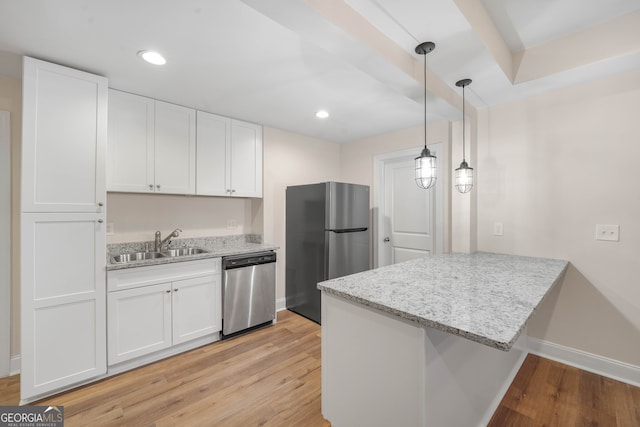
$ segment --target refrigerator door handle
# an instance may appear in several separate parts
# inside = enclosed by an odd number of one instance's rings
[[[360,228],[355,228],[345,229],[329,230],[327,231],[331,231],[335,233],[342,233],[361,232],[366,231],[369,229],[367,227],[364,227]]]

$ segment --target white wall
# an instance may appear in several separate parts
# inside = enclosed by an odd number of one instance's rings
[[[287,186],[340,180],[340,150],[338,144],[328,142],[272,128],[265,127],[263,131],[264,155],[264,190],[263,207],[264,241],[279,245],[277,271],[277,298],[285,298],[285,274],[286,268],[285,257],[286,251],[285,226],[286,222],[285,214],[286,204],[285,191]]]
[[[565,281],[543,304],[530,323],[529,336],[630,364],[640,367],[640,194],[638,164],[640,157],[640,127],[638,123],[640,99],[640,72],[634,72],[576,86],[489,109],[480,113],[481,139],[478,144],[478,250],[566,259],[572,262]],[[620,224],[620,242],[605,242],[595,240],[595,224]],[[494,222],[504,223],[504,237],[492,236]]]
[[[11,370],[10,366],[11,350],[11,300],[10,296],[11,282],[11,189],[10,144],[10,113],[0,109],[0,377],[8,376]]]
[[[182,238],[217,235],[227,235],[253,233],[254,222],[252,212],[254,203],[258,204],[262,201],[243,198],[209,197],[151,194],[107,193],[107,223],[113,224],[115,234],[107,236],[108,243],[153,240],[156,230],[161,230],[163,237],[176,228],[182,228]],[[236,227],[227,227],[229,221],[235,221]]]
[[[11,179],[11,261],[12,266],[11,273],[11,348],[10,352],[12,356],[20,355],[20,314],[19,310],[20,302],[20,287],[19,283],[20,275],[20,246],[19,242],[20,230],[20,179],[22,108],[22,98],[21,81],[0,75],[0,110],[10,111]]]

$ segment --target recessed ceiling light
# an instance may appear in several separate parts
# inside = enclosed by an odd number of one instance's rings
[[[138,54],[141,58],[150,63],[156,65],[162,65],[166,64],[166,59],[160,54],[156,52],[150,51],[139,51]]]
[[[315,115],[316,115],[317,118],[324,119],[329,117],[329,113],[325,110],[319,110],[321,111],[317,111]]]

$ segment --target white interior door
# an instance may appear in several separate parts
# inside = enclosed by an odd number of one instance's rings
[[[374,204],[375,226],[373,243],[376,267],[380,267],[436,253],[442,253],[445,248],[445,240],[446,194],[444,190],[447,186],[447,172],[445,167],[449,161],[443,142],[428,146],[438,159],[438,179],[435,186],[428,190],[420,189],[415,182],[415,158],[420,149],[410,149],[397,152],[382,154],[374,158]]]
[[[414,158],[408,158],[385,162],[384,181],[384,225],[382,250],[384,254],[385,265],[392,264],[432,254],[434,250],[434,238],[435,218],[434,214],[435,200],[435,191],[421,189],[415,183]]]
[[[10,274],[11,270],[10,235],[11,209],[10,192],[10,131],[9,112],[0,110],[0,378],[10,375],[10,352],[11,310]]]

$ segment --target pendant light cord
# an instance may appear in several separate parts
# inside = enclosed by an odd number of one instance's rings
[[[424,58],[424,77],[423,75],[424,81],[424,147],[426,150],[427,144],[427,54],[425,51]]]
[[[463,93],[463,142],[463,162],[466,162],[465,141],[466,141],[465,132],[466,134],[465,117],[465,86],[462,87]]]

